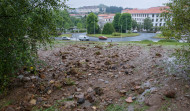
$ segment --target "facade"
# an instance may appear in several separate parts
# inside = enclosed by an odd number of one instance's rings
[[[92,13],[90,12],[96,13],[100,12],[100,8],[96,6],[86,6],[78,8],[76,10],[77,13]]]
[[[136,9],[128,10],[130,9],[122,10],[121,14],[122,13],[130,13],[132,15],[132,19],[136,20],[138,24],[143,24],[144,20],[144,19],[149,17],[152,21],[154,27],[156,26],[160,27],[158,26],[164,26],[166,25],[165,20],[162,16],[161,18],[161,13],[164,12],[164,9],[169,7],[163,6],[161,7],[154,7],[147,9]]]
[[[99,24],[100,28],[104,28],[102,27],[107,23],[112,23],[114,19],[115,14],[99,14],[98,17],[98,26]]]
[[[88,14],[70,14],[71,17],[81,18],[82,17],[88,16]]]

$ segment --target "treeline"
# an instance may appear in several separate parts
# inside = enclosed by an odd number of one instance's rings
[[[122,13],[120,12],[124,9],[122,7],[112,6],[108,7],[106,7],[106,13]]]

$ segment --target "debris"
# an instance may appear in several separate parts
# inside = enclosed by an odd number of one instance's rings
[[[133,102],[132,97],[128,97],[125,101],[128,103],[132,103]]]
[[[167,91],[164,95],[169,98],[175,98],[176,94],[176,92],[171,90],[172,91]]]
[[[34,99],[30,100],[29,104],[30,103],[32,105],[36,105],[36,101],[37,100]]]

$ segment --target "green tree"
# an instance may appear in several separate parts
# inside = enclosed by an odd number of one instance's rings
[[[116,32],[119,32],[121,26],[120,26],[119,22],[121,14],[122,13],[116,13],[115,17],[114,15],[113,26]]]
[[[101,33],[106,34],[113,34],[111,33],[115,32],[115,30],[112,24],[111,23],[107,23],[104,25],[103,32]]]
[[[6,88],[10,81],[10,77],[14,77],[14,75],[19,69],[32,67],[30,69],[30,70],[34,70],[35,68],[34,64],[36,60],[38,47],[39,45],[49,43],[51,42],[50,33],[55,33],[56,31],[56,23],[54,20],[54,15],[53,17],[54,10],[58,10],[64,6],[65,6],[64,2],[62,2],[59,0],[15,0],[17,1],[9,0],[1,0],[0,3],[0,31],[0,85],[0,92]]]
[[[147,29],[145,30],[150,31],[151,30],[153,26],[152,21],[150,18],[146,18],[145,20],[144,18],[144,29]]]
[[[136,29],[137,29],[138,25],[136,21],[137,20],[132,20],[132,26],[133,30]]]
[[[88,34],[92,34],[97,33],[95,34],[100,33],[100,29],[97,23],[98,22],[98,18],[97,17],[94,13],[90,13],[87,18],[87,32]]]
[[[120,21],[119,21],[121,28],[122,26],[122,31],[123,33],[127,31],[125,30],[131,30],[132,25],[132,21],[131,14],[127,13],[123,13],[120,18]]]
[[[78,29],[82,29],[82,24],[80,23],[78,23],[77,26]]]

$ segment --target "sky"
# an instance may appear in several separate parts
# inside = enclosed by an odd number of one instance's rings
[[[84,6],[92,6],[102,4],[109,6],[120,6],[124,8],[128,7],[129,8],[142,8],[140,9],[154,7],[159,6],[163,6],[163,3],[166,3],[170,1],[168,0],[68,0],[66,4],[72,8],[76,8]]]

